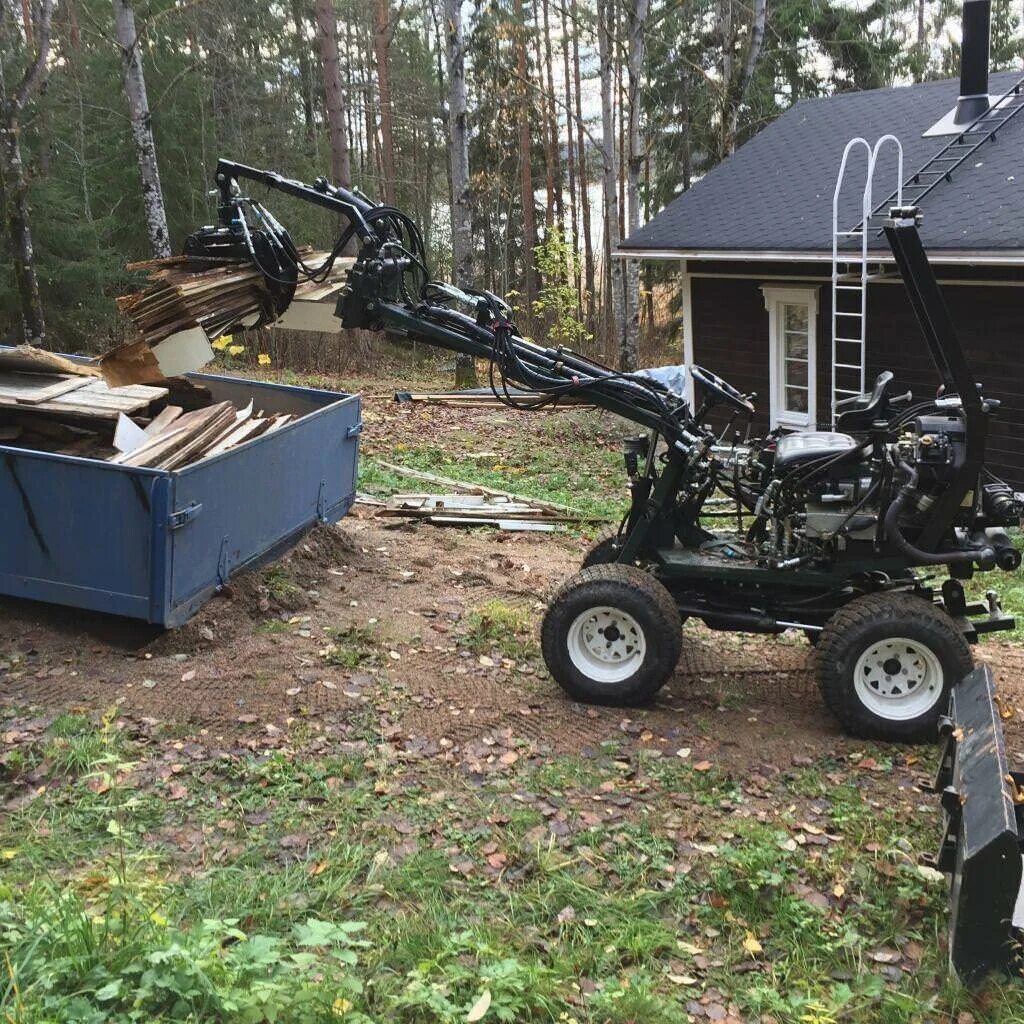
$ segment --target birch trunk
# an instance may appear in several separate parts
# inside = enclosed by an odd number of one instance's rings
[[[583,320],[582,271],[579,258],[580,246],[580,232],[578,212],[576,154],[575,138],[572,121],[573,109],[572,73],[570,61],[569,37],[566,5],[561,3],[561,49],[563,62],[566,121],[566,150],[569,192],[570,220],[573,254],[574,285],[577,298],[577,318]]]
[[[452,187],[452,238],[454,283],[460,287],[469,287],[473,280],[472,253],[472,215],[469,164],[469,140],[465,67],[465,42],[462,21],[462,0],[445,0],[445,17],[447,36],[447,60],[449,127],[449,157]]]
[[[525,305],[524,323],[529,324],[532,318],[534,302],[536,298],[536,282],[534,264],[534,249],[536,245],[536,222],[532,173],[532,161],[529,90],[526,38],[527,29],[522,0],[514,0],[514,14],[516,21],[516,52],[519,108],[518,115],[521,198],[523,219],[523,270]]]
[[[635,0],[628,12],[629,41],[627,75],[628,131],[627,233],[631,234],[640,228],[640,177],[643,169],[644,159],[640,128],[640,80],[646,56],[645,43],[646,24],[649,10],[649,0]],[[640,262],[631,258],[626,265],[627,319],[620,362],[623,369],[634,370],[639,366],[640,305]]]
[[[732,71],[733,63],[730,57],[728,64],[728,75],[725,79],[726,99],[726,109],[723,116],[723,132],[722,155],[724,159],[735,151],[737,130],[740,110],[762,50],[765,32],[766,14],[766,0],[754,0],[753,15],[745,57],[739,74],[734,81]],[[731,20],[730,16],[729,52],[731,53]]]
[[[581,220],[584,245],[584,278],[586,295],[587,317],[592,325],[594,317],[594,300],[596,292],[596,281],[589,188],[590,181],[584,125],[582,114],[581,79],[579,49],[579,26],[577,0],[571,0],[571,11],[575,29],[572,34],[572,50],[575,118],[577,134],[577,157]]]
[[[128,0],[113,0],[115,27],[118,42],[121,52],[123,85],[128,104],[132,138],[140,173],[144,214],[151,252],[156,259],[171,255],[166,215],[152,130],[152,125],[133,7]]]
[[[614,72],[610,15],[607,0],[597,0],[598,35],[602,121],[603,239],[605,310],[606,331],[608,339],[617,352],[622,348],[620,330],[624,320],[621,264],[611,257],[619,242],[616,152],[616,141],[613,104]]]
[[[472,247],[472,214],[469,169],[469,141],[465,68],[465,41],[462,20],[462,0],[445,0],[444,16],[446,29],[449,127],[449,160],[452,195],[451,218],[453,269],[454,283],[460,287],[469,287],[473,284]],[[476,387],[478,383],[472,356],[461,354],[456,357],[456,388]]]
[[[392,35],[391,17],[389,0],[375,0],[374,49],[376,62],[381,132],[383,178],[383,191],[385,203],[393,204],[395,200],[395,165],[390,70],[390,47]]]
[[[3,84],[5,68],[0,67],[0,107],[2,111],[2,124],[0,128],[0,177],[2,181],[3,219],[11,250],[11,256],[22,321],[22,341],[41,346],[45,337],[45,321],[42,307],[31,232],[27,182],[20,144],[20,118],[26,104],[36,93],[45,74],[50,50],[53,0],[41,0],[35,21],[34,36],[29,35],[29,45],[35,51],[12,94],[8,96]]]

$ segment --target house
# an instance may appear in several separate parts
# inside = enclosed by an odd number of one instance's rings
[[[904,203],[918,202],[924,216],[921,234],[969,360],[987,396],[1003,402],[989,438],[988,467],[1019,488],[1024,486],[1024,116],[1015,116],[1024,103],[1024,71],[987,75],[988,3],[969,0],[965,6],[964,68],[960,79],[801,100],[622,243],[617,255],[678,262],[682,281],[685,362],[705,366],[744,391],[758,393],[759,428],[829,428],[834,401],[871,383],[882,369],[893,369],[898,384],[921,397],[934,393],[938,378],[880,228],[884,211],[868,221],[864,320],[833,289],[833,275],[857,300],[860,281],[859,238],[848,233],[859,225],[867,158],[861,147],[852,151],[837,210],[838,258],[833,267],[833,196],[843,151],[851,137],[860,136],[873,143],[888,132],[897,136],[903,148]],[[885,210],[898,181],[895,144],[882,145],[875,169],[871,205]],[[984,8],[984,24],[970,39],[971,15]],[[833,294],[839,314],[833,331]]]

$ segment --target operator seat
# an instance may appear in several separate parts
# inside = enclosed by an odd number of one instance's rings
[[[849,434],[825,431],[807,431],[785,435],[777,441],[774,464],[777,470],[785,470],[809,461],[831,456],[837,456],[858,448],[858,442]]]

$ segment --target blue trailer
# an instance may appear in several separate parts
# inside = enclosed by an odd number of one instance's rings
[[[282,428],[175,471],[128,467],[93,459],[47,453],[0,444],[0,593],[137,618],[170,628],[182,624],[234,574],[279,555],[316,522],[336,522],[346,514],[355,497],[358,436],[362,427],[359,396],[206,374],[191,374],[189,378],[209,388],[214,401],[230,400],[241,408],[250,402],[268,413],[293,413],[299,417]]]

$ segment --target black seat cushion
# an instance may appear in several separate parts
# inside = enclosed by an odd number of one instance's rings
[[[777,441],[775,464],[776,468],[786,468],[819,458],[838,455],[856,449],[857,443],[853,437],[844,433],[821,431],[808,431],[785,435]]]

